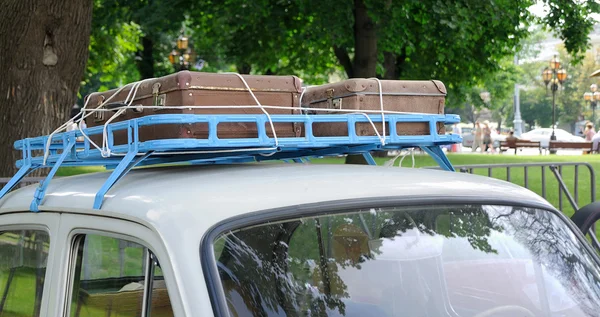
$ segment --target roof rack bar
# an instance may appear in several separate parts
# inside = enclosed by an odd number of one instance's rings
[[[74,148],[76,141],[75,135],[70,135],[63,139],[67,143],[64,149],[56,163],[52,167],[50,171],[45,179],[41,181],[38,187],[35,192],[34,197],[30,205],[30,211],[35,212],[39,212],[39,206],[43,199],[45,195],[46,190],[51,180],[54,176],[60,167],[62,163],[68,156],[73,154],[72,151]]]
[[[205,115],[183,114],[165,114],[163,115],[153,115],[121,122],[111,123],[108,128],[109,139],[111,139],[114,131],[125,130],[128,125],[128,121],[134,121],[140,126],[171,124],[178,124],[209,123],[209,138],[204,140],[218,140],[222,141],[225,139],[218,139],[216,133],[216,125],[219,123],[254,123],[261,126],[268,121],[265,115]],[[382,122],[381,116],[375,115],[370,115],[366,116],[354,114],[347,115],[314,115],[310,116],[290,115],[270,115],[272,123],[304,123],[307,130],[314,123],[328,123],[345,122],[349,124],[349,129],[355,131],[355,123]],[[414,123],[421,122],[435,125],[436,122],[442,122],[450,124],[459,122],[460,118],[455,115],[426,115],[397,114],[385,116],[385,121],[392,121],[395,123]],[[32,150],[41,150],[45,149],[47,136],[28,139]],[[52,144],[61,143],[63,134],[74,134],[77,136],[82,136],[81,132],[77,130],[55,134],[52,138]],[[86,129],[86,135],[99,135],[103,133],[103,126]],[[24,145],[24,140],[15,142],[15,147],[21,149]],[[430,126],[430,132],[438,133]],[[356,136],[356,133],[349,132],[350,136]]]
[[[274,140],[262,135],[261,138],[219,139],[215,137],[208,139],[169,139],[153,140],[142,142],[138,145],[141,153],[152,151],[160,152],[179,149],[184,151],[188,149],[210,148],[214,149],[218,147],[233,148],[231,147],[274,146]],[[335,115],[325,116],[310,118],[305,122],[306,132],[304,137],[278,138],[278,143],[283,147],[328,147],[332,145],[352,144],[361,143],[370,144],[382,142],[377,136],[358,136],[351,132],[348,136],[332,137],[314,137],[310,131],[311,125],[307,122],[322,121],[329,117],[334,118]],[[386,143],[391,144],[395,147],[401,144],[408,145],[444,144],[458,143],[458,136],[450,135],[437,135],[437,131],[432,135],[404,135],[400,136],[395,133],[386,137]],[[92,165],[117,165],[118,161],[114,163],[109,162],[115,158],[103,158],[99,150],[89,148],[89,143],[86,139],[83,150],[79,149],[75,155],[76,159],[65,162],[65,166],[70,165],[82,165],[77,162],[83,160]],[[454,122],[456,118],[451,115],[433,115],[432,117],[418,116],[420,120],[427,119],[429,125],[437,126],[436,122]],[[108,146],[112,153],[121,153],[125,155],[128,151],[128,144],[127,145]],[[405,115],[389,115],[385,121],[400,122],[405,120]],[[361,121],[368,122],[365,116],[346,116],[347,122],[357,122]],[[288,121],[289,115],[273,115],[273,121]],[[38,149],[46,143],[37,141],[32,147]],[[168,115],[174,120],[188,115]],[[54,161],[60,156],[56,155],[50,155],[49,163]],[[266,123],[266,119],[255,115],[257,121]],[[372,116],[371,120],[375,122],[382,119],[377,116]],[[210,135],[216,135],[215,126],[210,129]],[[109,139],[115,129],[109,128],[108,132]],[[38,163],[42,162],[41,156],[33,159]],[[105,163],[91,163],[96,158]],[[133,119],[138,125],[141,119]],[[211,122],[218,121],[216,116]],[[351,131],[354,125],[351,124],[349,128]]]

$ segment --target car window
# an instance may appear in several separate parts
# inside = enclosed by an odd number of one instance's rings
[[[145,291],[145,279],[147,276],[152,287],[148,298],[152,298],[149,313],[145,316],[171,317],[173,314],[163,275],[158,262],[150,252],[141,245],[130,241],[99,235],[82,235],[77,237],[76,242],[77,257],[74,265],[73,280],[71,292],[71,305],[70,316],[75,317],[115,316],[124,317],[133,317],[142,316]],[[149,271],[145,269],[150,265]]]
[[[223,247],[216,259],[224,294],[231,316],[452,316],[471,317],[491,314],[495,316],[595,316],[600,308],[600,272],[593,257],[565,223],[555,213],[516,206],[437,206],[372,209],[264,224],[224,234],[217,239]]]
[[[0,231],[0,317],[17,316],[39,316],[43,289],[44,285],[50,239],[47,232],[39,230],[13,230],[9,231]]]

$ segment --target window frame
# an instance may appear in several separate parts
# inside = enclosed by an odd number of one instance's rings
[[[36,230],[46,232],[50,240],[44,280],[44,284],[42,290],[42,296],[40,304],[40,317],[46,316],[50,316],[49,311],[50,303],[52,303],[57,296],[56,292],[52,292],[55,281],[53,272],[56,264],[56,248],[61,245],[59,234],[60,215],[52,213],[36,214],[29,211],[3,214],[0,214],[0,231],[29,230]]]
[[[213,246],[217,237],[228,232],[234,232],[243,228],[265,224],[269,222],[273,223],[287,221],[292,219],[337,214],[359,209],[372,208],[401,207],[401,206],[414,207],[428,205],[460,205],[471,204],[534,208],[555,214],[565,223],[584,246],[599,267],[600,265],[600,257],[585,238],[581,232],[570,219],[560,211],[545,204],[534,201],[516,202],[510,199],[488,199],[470,196],[432,196],[426,197],[406,196],[404,197],[372,197],[322,202],[276,208],[253,212],[233,217],[222,221],[209,228],[203,237],[199,247],[200,259],[214,314],[218,317],[229,317],[229,312],[223,286],[220,280]]]
[[[83,235],[97,235],[137,243],[153,254],[159,261],[166,285],[174,316],[186,316],[184,299],[180,294],[178,286],[179,282],[176,278],[173,266],[164,243],[154,231],[142,224],[128,220],[93,215],[65,214],[61,224],[66,243],[60,280],[61,296],[58,300],[57,316],[70,317],[71,303],[73,291],[74,274],[76,269],[77,255],[77,244]],[[144,304],[148,297],[146,283],[144,287]],[[144,261],[149,260],[145,257]]]

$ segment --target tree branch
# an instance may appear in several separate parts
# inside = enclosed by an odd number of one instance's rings
[[[348,77],[353,79],[354,75],[353,65],[351,60],[346,49],[338,46],[334,46],[334,52],[336,56],[340,63],[344,68]]]

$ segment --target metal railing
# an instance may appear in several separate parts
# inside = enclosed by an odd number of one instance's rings
[[[494,169],[505,169],[506,181],[512,182],[512,173],[516,170],[522,169],[523,173],[523,187],[530,189],[530,180],[529,175],[532,170],[538,169],[541,174],[541,196],[546,199],[548,186],[547,181],[548,170],[554,176],[558,183],[559,190],[558,193],[558,204],[557,209],[563,211],[563,202],[565,197],[575,211],[579,209],[580,178],[580,169],[584,168],[589,171],[590,183],[590,202],[596,201],[596,178],[595,171],[591,164],[583,162],[558,162],[556,163],[524,163],[500,164],[457,165],[453,167],[458,171],[473,174],[475,170],[482,169],[487,170],[487,176],[493,177]],[[573,195],[569,190],[563,177],[563,169],[566,167],[573,167],[574,171],[573,186]]]

